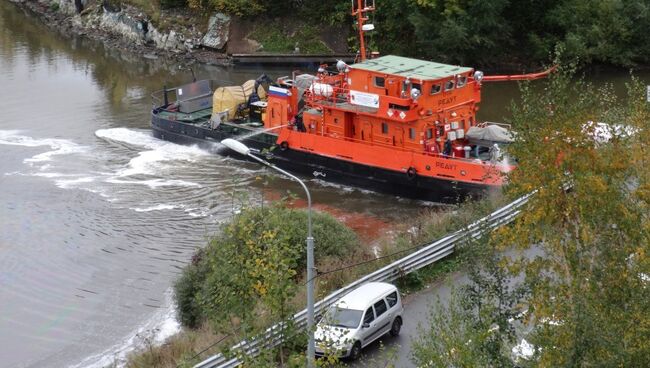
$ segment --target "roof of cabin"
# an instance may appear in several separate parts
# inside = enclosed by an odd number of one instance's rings
[[[473,68],[450,65],[391,55],[388,55],[373,59],[368,59],[362,62],[351,65],[351,68],[401,76],[414,79],[427,80],[432,80],[444,78],[471,71]]]

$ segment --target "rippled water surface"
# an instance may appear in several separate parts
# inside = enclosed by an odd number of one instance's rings
[[[152,138],[148,124],[151,91],[189,80],[190,75],[174,64],[142,59],[107,50],[97,43],[58,37],[7,1],[0,1],[0,159],[0,367],[99,367],[123,356],[146,335],[160,339],[176,331],[170,286],[196,247],[204,245],[206,237],[215,232],[218,221],[228,218],[244,197],[249,202],[281,198],[289,190],[301,196],[300,186],[272,175],[271,180],[258,180],[268,173],[258,165],[225,159],[197,147],[181,146]],[[412,218],[427,204],[311,181],[315,203],[371,236],[386,230],[387,224]],[[224,69],[203,67],[196,70],[198,75],[241,83],[260,74],[260,69]],[[288,74],[290,70],[267,70],[272,75]]]

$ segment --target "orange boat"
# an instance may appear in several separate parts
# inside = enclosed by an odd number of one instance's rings
[[[315,75],[303,74],[271,80],[265,77],[242,86],[217,88],[211,81],[201,81],[160,92],[152,113],[152,127],[155,136],[173,141],[210,146],[226,138],[238,139],[278,166],[323,180],[338,182],[412,198],[439,201],[457,201],[471,194],[480,194],[491,188],[498,188],[506,182],[505,174],[515,168],[502,148],[513,140],[508,126],[477,121],[476,116],[481,98],[481,82],[543,78],[548,72],[510,76],[483,76],[482,72],[469,68],[395,56],[378,56],[374,53],[367,57],[363,33],[375,27],[365,23],[368,13],[375,10],[374,0],[355,0],[351,14],[357,19],[360,36],[359,61],[349,66],[340,60],[333,71],[323,64]],[[269,84],[267,89],[261,88],[264,82]],[[170,103],[170,94],[177,98]],[[235,155],[231,150],[224,153]]]

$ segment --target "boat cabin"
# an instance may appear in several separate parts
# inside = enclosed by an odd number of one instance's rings
[[[322,68],[307,90],[302,89],[290,82],[270,90],[265,125],[270,128],[294,118],[294,129],[307,133],[372,145],[390,146],[395,149],[464,158],[478,157],[474,147],[465,148],[468,143],[466,136],[467,131],[476,124],[475,117],[480,99],[480,71],[475,74],[472,68],[449,65],[397,56],[383,56],[351,65],[338,64],[339,73],[328,73]],[[303,99],[305,104],[302,116],[294,115]]]

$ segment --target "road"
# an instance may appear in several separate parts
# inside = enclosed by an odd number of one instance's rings
[[[400,335],[395,338],[388,335],[368,346],[364,349],[362,357],[358,361],[347,363],[352,367],[368,367],[375,368],[393,366],[397,368],[412,368],[417,366],[411,360],[412,341],[419,336],[418,327],[424,328],[428,326],[428,317],[431,307],[439,299],[445,306],[450,298],[452,286],[456,288],[468,283],[469,279],[466,273],[461,271],[450,275],[444,279],[431,284],[421,291],[405,297],[403,301],[404,306],[403,323]],[[531,247],[521,252],[511,249],[503,253],[504,256],[516,258],[521,257],[531,260],[537,257],[547,257],[539,245],[531,245]],[[509,280],[510,286],[523,281],[523,274]]]
[[[450,297],[452,284],[456,288],[468,282],[467,274],[460,272],[451,275],[445,279],[430,285],[423,290],[404,298],[404,307],[403,324],[400,335],[394,338],[388,335],[368,346],[364,349],[362,357],[358,361],[347,363],[352,367],[386,367],[392,363],[394,367],[402,368],[417,367],[411,360],[411,349],[413,340],[417,339],[419,326],[425,328],[428,324],[428,316],[430,312],[430,308],[439,298],[443,304],[447,303]]]

